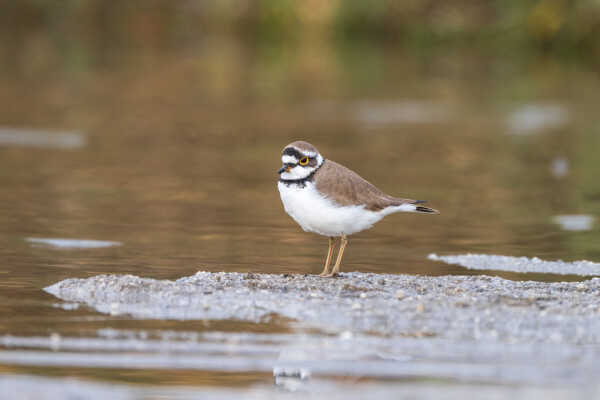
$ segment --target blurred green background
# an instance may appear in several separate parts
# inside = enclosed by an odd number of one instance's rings
[[[4,40],[1,49],[3,69],[18,68],[29,74],[47,70],[59,63],[73,72],[124,61],[138,53],[161,48],[180,49],[208,36],[232,36],[244,41],[244,45],[261,50],[258,54],[268,62],[274,58],[288,66],[299,59],[323,57],[323,53],[334,51],[333,55],[321,61],[324,65],[306,65],[305,74],[328,69],[327,63],[339,63],[345,68],[351,68],[356,58],[368,57],[372,64],[371,72],[376,72],[383,52],[407,52],[426,64],[433,53],[465,52],[499,60],[527,60],[548,57],[566,62],[584,63],[592,68],[600,62],[600,4],[594,0],[572,1],[553,0],[457,1],[396,1],[376,0],[322,1],[232,0],[208,2],[190,0],[174,1],[130,1],[68,0],[59,2],[39,0],[22,0],[0,2],[0,31]],[[358,85],[369,79],[364,76],[355,76]]]
[[[15,49],[27,44],[24,32],[46,34],[59,52],[73,63],[99,63],[90,53],[116,40],[124,48],[177,46],[196,39],[199,34],[237,34],[258,45],[273,45],[287,41],[290,45],[308,41],[333,41],[336,47],[353,46],[358,42],[375,42],[379,45],[397,45],[419,52],[445,47],[476,49],[489,54],[500,53],[508,57],[550,55],[592,63],[600,58],[600,4],[593,0],[571,1],[562,0],[426,1],[351,0],[347,1],[229,0],[216,2],[188,1],[134,1],[68,0],[59,2],[39,0],[3,1],[0,21],[5,35],[19,35],[13,42]]]

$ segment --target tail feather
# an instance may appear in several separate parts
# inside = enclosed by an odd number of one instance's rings
[[[439,211],[429,207],[419,206],[416,207],[416,212],[426,213],[439,214]]]
[[[425,200],[417,200],[396,198],[394,203],[390,204],[399,208],[396,211],[412,212],[421,213],[439,214],[438,210],[429,207],[418,205],[423,204],[428,202]]]

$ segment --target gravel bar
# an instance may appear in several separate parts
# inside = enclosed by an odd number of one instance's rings
[[[194,275],[173,281],[144,278],[130,275],[101,275],[83,279],[68,279],[47,287],[46,291],[67,302],[81,302],[102,313],[146,319],[207,320],[233,319],[262,323],[276,315],[295,320],[300,326],[318,329],[328,333],[348,332],[419,338],[430,337],[459,341],[488,341],[506,343],[565,343],[581,345],[596,345],[600,343],[600,278],[595,278],[582,282],[547,283],[532,281],[514,281],[485,276],[448,276],[434,277],[407,275],[389,275],[353,272],[331,279],[303,275],[199,272]]]

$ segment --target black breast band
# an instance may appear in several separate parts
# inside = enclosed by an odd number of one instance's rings
[[[279,178],[279,182],[283,183],[287,186],[294,185],[298,185],[298,186],[303,188],[306,186],[306,182],[312,181],[316,172],[321,168],[326,161],[327,160],[323,159],[323,162],[313,171],[307,176],[305,178],[295,179],[285,179]]]

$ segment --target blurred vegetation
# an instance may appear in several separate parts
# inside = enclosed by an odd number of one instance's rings
[[[515,51],[547,54],[596,62],[600,59],[600,2],[593,0],[570,1],[564,0],[449,0],[445,1],[385,0],[309,0],[303,1],[281,0],[227,0],[214,2],[194,0],[169,1],[159,0],[108,1],[102,0],[5,0],[0,3],[0,29],[11,33],[47,29],[59,40],[74,39],[92,42],[99,46],[108,41],[117,41],[125,45],[174,45],[196,37],[200,34],[223,33],[239,34],[260,44],[292,41],[333,39],[340,44],[359,42],[363,40],[397,44],[417,49],[454,46],[473,46],[494,52],[506,52],[507,57],[514,56]],[[66,32],[77,37],[65,38]]]

